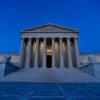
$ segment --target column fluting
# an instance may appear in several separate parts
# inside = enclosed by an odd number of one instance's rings
[[[39,38],[36,38],[36,45],[35,56],[34,67],[38,67],[38,59],[39,47]]]
[[[23,67],[24,63],[24,57],[25,47],[25,43],[24,38],[21,38],[21,44],[19,57],[19,66],[22,67]]]
[[[78,43],[78,39],[76,38],[74,38],[75,46],[75,53],[76,57],[77,67],[81,66],[80,65],[80,58],[79,55],[80,57],[79,52]]]
[[[72,64],[72,58],[71,49],[70,38],[67,38],[67,46],[68,58],[68,63],[69,67],[70,67],[74,66]]]
[[[31,57],[32,51],[31,53],[32,49],[32,40],[33,39],[29,38],[28,46],[27,57],[26,62],[26,66],[27,68],[31,67]]]
[[[43,68],[46,68],[46,38],[44,38],[44,43],[43,56]]]
[[[55,57],[55,38],[52,38],[52,67],[56,67],[56,63],[55,60],[56,62]]]
[[[60,43],[60,67],[64,67],[64,62],[63,55],[63,51],[62,42],[62,38],[59,39]]]

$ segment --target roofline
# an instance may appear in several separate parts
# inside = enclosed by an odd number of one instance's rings
[[[49,23],[45,23],[47,24],[36,25],[38,26],[33,26],[33,27],[20,30],[20,33],[23,33],[27,30],[38,28],[46,25],[52,25],[60,27],[67,29],[75,30],[77,33],[77,35],[80,31],[76,29],[67,27],[66,26],[62,26],[57,24]]]

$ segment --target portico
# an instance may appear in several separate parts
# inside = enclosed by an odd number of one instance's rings
[[[53,24],[49,23],[50,24],[46,24],[31,28],[23,30],[21,32],[22,37],[21,38],[21,45],[19,59],[19,63],[21,67],[34,68],[52,68],[56,67],[57,68],[61,68],[66,67],[64,68],[74,67],[78,67],[80,64],[79,54],[78,45],[78,37],[77,35],[79,31],[74,29],[68,28]]]

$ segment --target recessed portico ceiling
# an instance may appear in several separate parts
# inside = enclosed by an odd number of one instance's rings
[[[80,33],[78,32],[80,31],[75,29],[62,26],[50,23],[46,23],[48,24],[45,24],[37,26],[30,28],[25,29],[20,31],[20,33]]]

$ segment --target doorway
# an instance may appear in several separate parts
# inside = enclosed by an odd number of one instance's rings
[[[47,63],[46,61],[47,68],[51,68],[52,66],[52,56],[51,55],[47,55]]]

